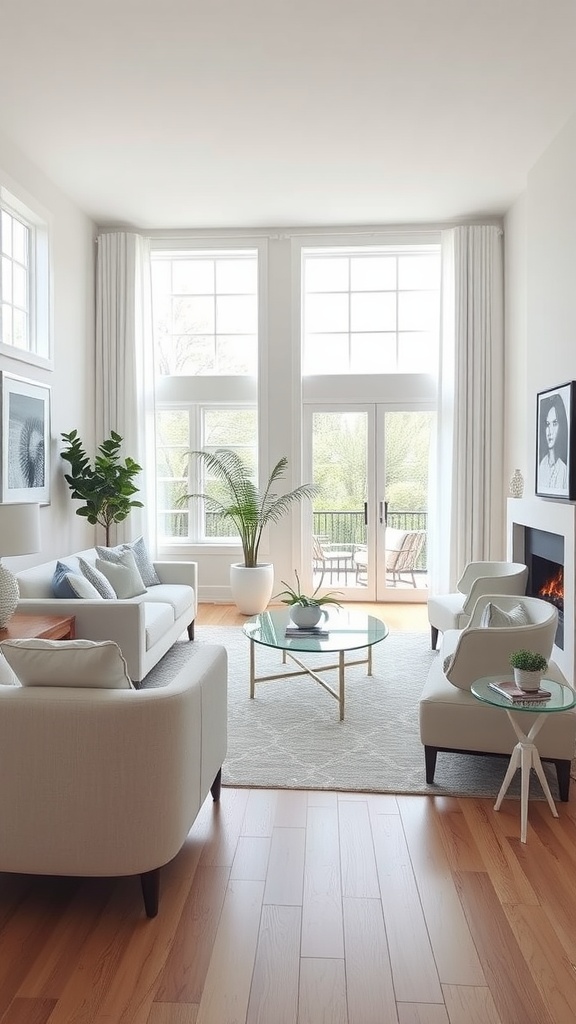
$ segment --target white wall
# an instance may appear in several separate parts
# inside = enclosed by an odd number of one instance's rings
[[[506,435],[507,471],[517,464],[525,476],[525,496],[534,495],[536,431],[536,392],[576,378],[576,114],[567,124],[537,162],[528,177],[526,194],[510,209],[505,219],[506,259],[506,319],[507,337],[506,402],[507,410]]]
[[[42,552],[34,556],[7,560],[8,567],[15,570],[88,546],[93,542],[93,529],[74,513],[78,503],[71,500],[69,490],[63,476],[67,465],[60,459],[61,433],[77,428],[89,452],[94,448],[94,330],[95,225],[6,139],[0,135],[0,182],[26,200],[26,194],[48,212],[51,222],[53,281],[54,371],[39,368],[20,360],[0,355],[0,369],[51,386],[51,503],[41,509]]]

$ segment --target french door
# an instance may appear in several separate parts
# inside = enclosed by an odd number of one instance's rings
[[[426,553],[427,544],[429,459],[434,414],[424,409],[400,409],[378,404],[351,404],[344,406],[306,406],[304,421],[305,457],[305,478],[313,481],[317,488],[312,513],[304,539],[305,563],[309,568],[309,581],[321,591],[338,590],[348,600],[381,601],[422,601],[427,589]]]

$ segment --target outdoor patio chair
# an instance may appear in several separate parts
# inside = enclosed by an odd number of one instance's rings
[[[314,534],[313,541],[313,571],[321,574],[320,583],[322,583],[325,574],[329,572],[329,583],[333,582],[334,572],[338,580],[339,573],[346,575],[354,570],[353,556],[354,552],[350,545],[331,543]]]
[[[417,584],[414,573],[418,565],[418,561],[424,545],[426,534],[425,530],[406,531],[388,527],[386,531],[386,572],[392,586],[396,586],[403,581],[416,588]],[[366,581],[368,557],[367,547],[363,546],[354,552],[353,558],[355,564],[358,584]]]

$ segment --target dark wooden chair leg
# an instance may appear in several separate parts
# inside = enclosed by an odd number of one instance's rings
[[[158,868],[141,874],[140,877],[145,909],[147,917],[152,918],[158,914],[159,897],[160,868]]]
[[[435,770],[437,757],[437,748],[429,746],[424,746],[425,756],[426,778],[427,784],[432,784],[434,781]]]
[[[219,801],[221,792],[221,780],[222,770],[220,769],[217,774],[215,778],[211,787],[211,792],[214,802]]]
[[[193,641],[194,639],[194,627],[195,623],[193,619],[192,622],[188,625],[187,629],[189,640],[189,641]]]
[[[563,802],[569,802],[570,777],[571,764],[570,760],[564,759],[566,760],[556,760],[555,762],[560,800]]]
[[[439,630],[435,627],[431,625],[431,646],[434,651],[437,647],[438,636]]]

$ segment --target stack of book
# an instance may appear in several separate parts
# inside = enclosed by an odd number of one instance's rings
[[[551,692],[541,688],[533,691],[525,691],[521,689],[512,681],[489,682],[489,687],[502,696],[506,697],[511,703],[532,702],[544,702],[551,697]]]
[[[287,626],[285,632],[285,637],[308,637],[323,638],[325,639],[329,637],[329,632],[318,626],[309,627]]]

